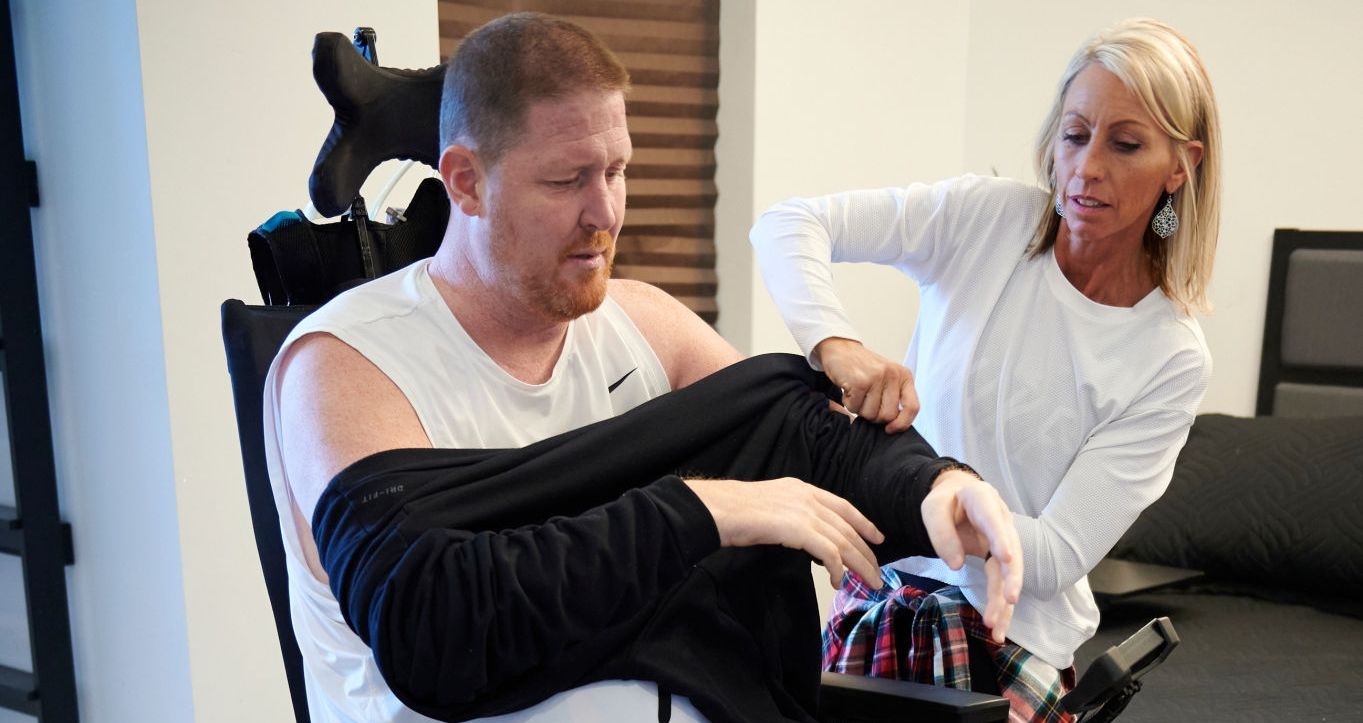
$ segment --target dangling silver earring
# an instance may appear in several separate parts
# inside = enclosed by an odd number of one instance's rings
[[[1152,217],[1151,226],[1154,233],[1162,239],[1166,239],[1173,235],[1179,228],[1179,219],[1172,205],[1173,193],[1166,195],[1166,204]]]
[[[1061,218],[1065,218],[1064,206],[1061,192],[1057,191],[1055,196],[1054,209],[1056,214]]]

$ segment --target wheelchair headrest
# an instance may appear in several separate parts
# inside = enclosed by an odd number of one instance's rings
[[[343,34],[330,32],[317,34],[313,50],[313,73],[316,82],[335,112],[335,120],[315,162],[309,181],[309,193],[314,206],[323,216],[336,216],[346,211],[368,175],[382,162],[393,159],[415,160],[435,168],[438,163],[438,117],[445,65],[419,70],[385,68],[369,63]]]

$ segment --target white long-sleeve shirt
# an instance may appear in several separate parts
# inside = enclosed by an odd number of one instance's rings
[[[1024,554],[1024,584],[1008,637],[1058,669],[1071,666],[1075,649],[1094,634],[1100,616],[1085,577],[1148,505],[1163,493],[1207,385],[1212,362],[1199,326],[1157,289],[1128,309],[1093,303],[1067,281],[1051,251],[1030,260],[1025,251],[1041,214],[1050,212],[1050,198],[1040,189],[1004,179],[964,176],[935,184],[853,192],[777,204],[760,218],[750,234],[768,289],[806,356],[824,338],[860,339],[834,293],[830,262],[875,262],[896,267],[918,283],[921,307],[904,364],[913,371],[922,407],[914,425],[941,453],[968,462],[998,490],[1013,511]],[[900,570],[961,586],[969,602],[982,611],[987,595],[982,563],[972,557],[959,572],[934,559],[911,558],[894,563]]]

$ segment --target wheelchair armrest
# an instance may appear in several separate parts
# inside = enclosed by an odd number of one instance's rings
[[[949,721],[967,723],[988,723],[1008,720],[1009,702],[1002,697],[944,687],[904,681],[856,676],[825,672],[822,676],[818,718],[825,723],[869,723],[879,721]]]
[[[1098,708],[1123,695],[1127,698],[1139,689],[1138,681],[1145,674],[1162,663],[1179,643],[1179,638],[1169,618],[1161,617],[1153,620],[1119,645],[1111,647],[1091,663],[1074,688],[1060,702],[1063,708],[1072,713],[1087,712]],[[1117,702],[1116,713],[1126,704],[1123,700]]]

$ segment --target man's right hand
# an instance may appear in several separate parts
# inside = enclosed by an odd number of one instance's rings
[[[815,346],[813,356],[823,368],[828,377],[843,390],[842,404],[850,411],[873,422],[886,423],[885,431],[892,433],[902,432],[909,428],[919,409],[919,402],[913,382],[912,371],[868,349],[860,342],[838,337],[829,337]]]
[[[737,547],[774,544],[807,552],[819,561],[829,573],[830,583],[835,589],[839,586],[845,569],[849,569],[878,589],[882,583],[879,566],[867,543],[880,544],[884,539],[883,534],[847,500],[800,480],[788,478],[751,482],[698,479],[685,480],[687,484],[711,513],[718,529],[722,547]]]
[[[921,506],[923,520],[937,555],[952,569],[961,569],[968,554],[984,559],[987,584],[987,598],[984,621],[996,642],[1003,643],[1022,589],[1023,557],[1020,540],[1011,513],[996,488],[973,474],[956,470],[949,470],[939,474]]]

